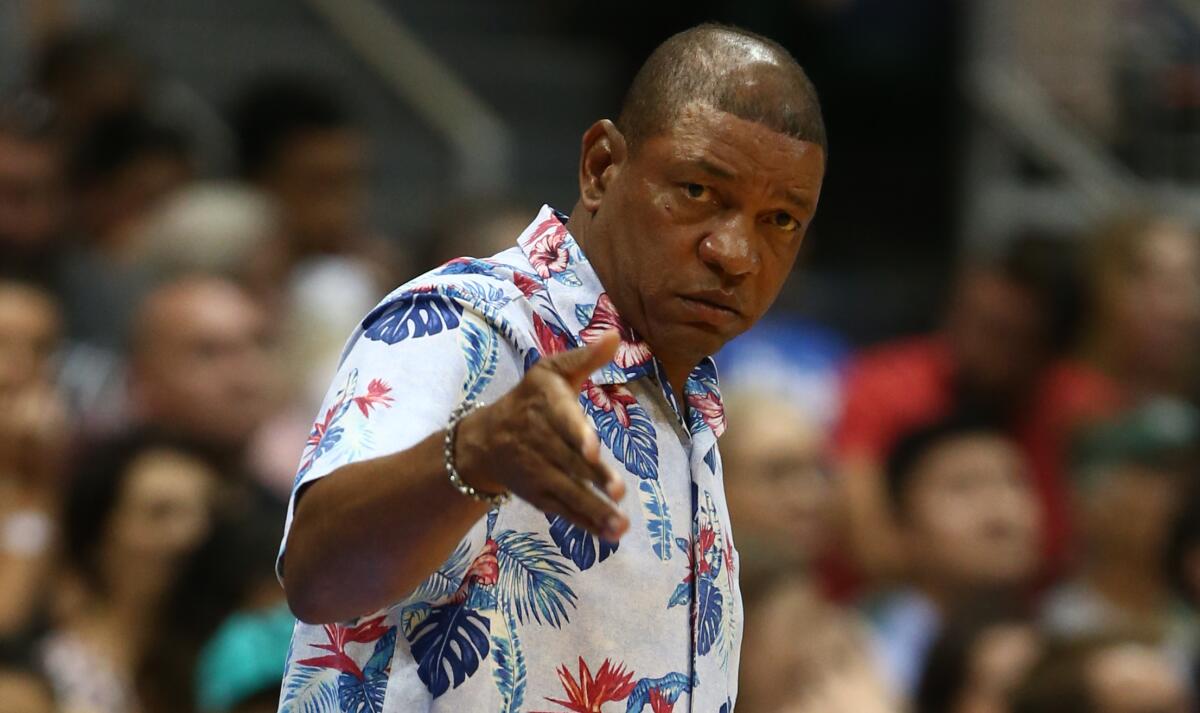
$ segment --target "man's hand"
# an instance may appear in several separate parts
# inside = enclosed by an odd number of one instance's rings
[[[614,503],[624,497],[624,480],[601,463],[598,435],[579,405],[579,390],[590,374],[612,360],[619,344],[617,332],[609,332],[588,346],[543,358],[528,372],[518,386],[495,403],[468,416],[459,424],[457,466],[465,482],[485,492],[510,491],[543,511],[559,514],[605,539],[615,541],[629,528],[629,520]]]

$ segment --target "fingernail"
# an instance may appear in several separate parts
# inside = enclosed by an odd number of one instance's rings
[[[623,526],[622,519],[617,516],[609,516],[605,522],[605,531],[609,539],[614,540],[619,539]]]

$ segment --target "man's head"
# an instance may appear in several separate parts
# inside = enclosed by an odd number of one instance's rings
[[[335,92],[307,78],[277,75],[260,78],[243,92],[233,107],[232,122],[237,140],[241,176],[269,192],[278,203],[285,233],[299,252],[339,252],[360,233],[366,197],[366,149],[363,137]]]
[[[0,279],[0,398],[7,397],[21,390],[50,384],[52,380],[52,359],[59,345],[62,329],[62,318],[59,306],[52,295],[42,288],[19,282]]]
[[[623,318],[645,339],[673,376],[687,372],[696,362],[751,326],[770,307],[789,273],[816,208],[825,167],[825,134],[815,90],[795,60],[775,42],[741,30],[707,25],[676,34],[655,50],[633,81],[617,122],[598,121],[584,135],[580,169],[581,198],[571,218],[571,226]]]
[[[1073,452],[1073,472],[1077,485],[1073,490],[1084,555],[1089,566],[1121,567],[1140,578],[1159,575],[1161,558],[1168,541],[1170,525],[1185,496],[1200,434],[1200,414],[1189,404],[1160,398],[1104,422],[1093,424],[1076,437]]]
[[[908,551],[912,573],[918,583],[942,595],[956,595],[975,590],[1020,586],[1033,574],[1038,564],[1039,514],[1023,456],[1011,440],[984,420],[972,417],[954,417],[904,437],[890,455],[887,471],[887,490],[899,530]]]
[[[944,332],[956,364],[958,385],[963,397],[995,407],[1009,408],[1028,396],[1042,368],[1058,349],[1067,346],[1075,329],[1069,245],[1045,239],[1025,238],[1016,241],[997,259],[970,261],[959,275],[946,317]]]
[[[187,277],[165,285],[148,295],[136,315],[131,357],[131,392],[141,418],[154,426],[215,447],[240,449],[268,415],[270,404],[270,371],[266,321],[263,309],[235,284],[216,277]]]
[[[110,116],[90,127],[75,150],[71,162],[71,180],[76,194],[79,223],[89,238],[105,245],[119,244],[132,235],[141,222],[160,201],[192,178],[193,168],[188,140],[182,133],[142,114],[136,112]]]
[[[63,167],[62,152],[53,130],[52,112],[47,101],[27,93],[0,100],[0,260],[6,263],[5,267],[21,271],[32,262],[51,253],[57,246],[64,220],[66,207],[63,186]]]

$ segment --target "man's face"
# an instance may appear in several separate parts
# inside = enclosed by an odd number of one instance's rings
[[[1169,469],[1152,467],[1135,463],[1112,465],[1097,475],[1081,495],[1083,507],[1081,520],[1089,550],[1100,556],[1137,566],[1144,564],[1148,558],[1156,558],[1164,550],[1171,522],[1174,518],[1184,491],[1185,478]]]
[[[64,220],[65,210],[59,151],[52,143],[44,141],[26,141],[0,133],[0,245],[22,253],[37,253],[47,250],[58,236]]]
[[[1047,354],[1045,329],[1047,320],[1039,311],[1037,302],[1027,290],[995,272],[979,270],[966,273],[961,279],[953,305],[947,320],[946,333],[958,365],[963,386],[976,395],[991,399],[1018,399],[1033,383],[1033,379]]]
[[[61,328],[61,319],[58,308],[50,296],[35,289],[17,285],[0,285],[0,398],[10,395],[22,389],[50,384],[52,378],[51,361],[58,344]]]
[[[905,501],[903,529],[913,558],[913,567],[925,580],[948,589],[1018,585],[1032,574],[1037,564],[1039,524],[1038,507],[1026,475],[1026,464],[1015,447],[1003,438],[989,434],[964,435],[934,446],[916,465]]]
[[[790,272],[817,205],[826,161],[820,146],[791,138],[764,126],[701,104],[692,104],[667,131],[644,139],[621,161],[615,161],[605,173],[609,179],[593,219],[593,239],[587,247],[592,262],[623,318],[645,339],[663,362],[692,365],[750,327],[770,307]]]
[[[357,133],[350,130],[303,132],[284,144],[267,178],[267,186],[279,202],[287,234],[303,252],[340,252],[360,231],[366,200],[366,164],[364,143]]]
[[[270,368],[265,317],[258,305],[232,285],[206,283],[180,290],[157,305],[145,328],[149,335],[136,357],[136,386],[146,417],[159,425],[216,445],[238,447],[250,438],[268,414],[271,392]]]

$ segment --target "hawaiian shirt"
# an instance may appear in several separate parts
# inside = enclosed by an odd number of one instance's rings
[[[394,606],[347,623],[321,626],[296,624],[281,694],[280,711],[300,713],[531,712],[730,712],[736,695],[742,614],[737,578],[738,556],[731,537],[717,445],[725,421],[713,362],[706,359],[690,373],[682,400],[673,392],[651,350],[620,318],[579,246],[566,229],[564,216],[545,206],[513,247],[489,259],[459,258],[397,289],[367,316],[352,336],[304,451],[293,493],[349,462],[404,450],[444,427],[452,410],[465,400],[493,402],[515,386],[541,356],[569,350],[615,328],[622,338],[614,361],[592,375],[579,392],[580,406],[596,427],[606,465],[625,475],[628,495],[620,505],[632,521],[630,531],[617,543],[606,542],[565,520],[515,499],[481,517],[442,566]]]

